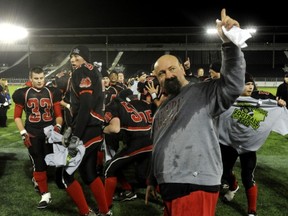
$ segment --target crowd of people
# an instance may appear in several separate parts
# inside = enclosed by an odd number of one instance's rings
[[[254,173],[256,166],[256,152],[264,143],[270,132],[274,130],[284,135],[288,133],[286,101],[280,93],[275,97],[260,91],[256,92],[254,78],[246,72],[246,62],[241,48],[233,43],[224,33],[223,28],[228,31],[234,27],[240,27],[239,23],[226,14],[225,8],[221,12],[221,19],[217,24],[218,34],[223,43],[221,48],[222,62],[212,62],[209,69],[210,77],[204,76],[203,68],[199,68],[197,75],[191,74],[189,57],[183,61],[178,56],[167,54],[159,57],[153,64],[150,72],[139,70],[136,76],[126,81],[123,72],[100,70],[92,64],[88,47],[82,45],[74,47],[70,54],[72,73],[62,73],[57,75],[51,84],[47,85],[43,69],[38,67],[32,68],[29,74],[29,85],[15,91],[12,96],[15,105],[14,120],[29,154],[33,171],[32,175],[42,197],[36,207],[41,209],[49,206],[52,199],[47,180],[47,156],[55,151],[56,141],[53,145],[48,142],[44,129],[52,125],[52,133],[61,136],[60,143],[66,151],[65,163],[55,168],[56,182],[59,189],[64,189],[76,206],[80,215],[112,216],[113,202],[137,199],[134,186],[125,174],[125,169],[132,165],[135,178],[139,187],[146,188],[145,204],[151,196],[161,195],[164,208],[164,216],[212,216],[216,214],[216,208],[219,197],[231,203],[239,187],[233,168],[238,157],[240,158],[242,180],[247,196],[247,216],[255,216],[257,211],[257,185],[254,179]],[[81,183],[88,186],[96,203],[93,207],[88,205]],[[66,167],[73,161],[79,160],[72,170]],[[282,122],[276,122],[274,116],[282,116]],[[21,121],[23,110],[26,115],[25,122]],[[81,182],[75,176],[76,171],[81,176]],[[224,189],[226,184],[226,191],[222,196],[220,192]]]

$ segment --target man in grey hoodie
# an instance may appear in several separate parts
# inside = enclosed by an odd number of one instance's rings
[[[214,216],[221,183],[222,169],[221,153],[218,140],[217,121],[217,117],[232,105],[236,98],[240,95],[243,90],[244,84],[244,76],[246,68],[246,64],[243,53],[239,47],[234,44],[224,35],[222,26],[228,30],[235,26],[239,27],[239,23],[235,20],[226,15],[226,9],[221,10],[221,21],[217,23],[218,33],[223,42],[222,49],[222,62],[221,75],[220,79],[213,80],[194,84],[185,79],[185,71],[183,67],[179,62],[176,56],[170,55],[163,55],[156,62],[154,66],[154,74],[158,79],[161,87],[163,91],[168,97],[159,107],[154,117],[153,130],[153,140],[152,165],[150,178],[146,192],[146,204],[151,192],[155,195],[155,186],[158,185],[161,196],[164,202],[165,210],[164,215],[179,216],[187,215],[200,216]]]

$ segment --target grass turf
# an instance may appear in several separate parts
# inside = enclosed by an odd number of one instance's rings
[[[10,107],[8,115],[8,128],[0,128],[0,201],[1,199],[0,212],[1,216],[19,215],[20,216],[51,216],[78,215],[77,209],[72,201],[67,195],[65,191],[58,189],[54,181],[54,168],[50,167],[48,171],[49,177],[49,187],[52,194],[53,201],[47,209],[39,210],[35,207],[40,200],[40,195],[34,191],[31,180],[31,165],[27,155],[27,151],[22,142],[21,138],[13,120],[13,106]],[[258,185],[259,194],[258,197],[258,215],[264,215],[287,216],[288,202],[288,188],[286,181],[288,178],[287,158],[288,150],[288,138],[272,132],[263,146],[257,153],[258,159],[258,164],[255,173],[255,179]],[[113,212],[115,216],[133,215],[144,216],[159,216],[163,214],[161,201],[153,200],[147,207],[144,203],[145,189],[137,189],[138,199],[127,202],[115,202],[113,206]],[[216,216],[238,216],[247,215],[246,211],[247,203],[244,189],[241,183],[240,168],[238,160],[234,169],[240,185],[240,189],[231,203],[224,203],[219,199],[217,207]],[[83,186],[89,204],[93,209],[97,206],[92,196],[86,186]],[[270,91],[275,94],[275,89],[270,90],[266,88],[264,90]],[[16,87],[10,89],[12,93]]]

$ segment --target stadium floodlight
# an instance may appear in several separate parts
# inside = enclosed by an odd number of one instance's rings
[[[207,28],[206,31],[207,34],[212,35],[217,33],[217,29],[215,27],[213,28]],[[255,34],[257,30],[256,29],[251,27],[252,28],[243,28],[246,30],[250,33],[253,34]]]
[[[252,28],[246,28],[247,31],[252,34],[255,34],[257,30],[255,28],[251,27]]]
[[[207,34],[216,34],[217,33],[217,29],[215,28],[208,28],[206,31]]]
[[[2,23],[4,24],[0,24],[0,42],[8,43],[12,43],[25,38],[28,36],[28,30],[23,27],[18,26],[6,23]]]

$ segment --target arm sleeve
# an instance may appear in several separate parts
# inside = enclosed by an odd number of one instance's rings
[[[88,92],[80,95],[80,107],[78,115],[73,133],[73,134],[81,139],[82,136],[84,132],[85,128],[88,124],[89,120],[90,112],[92,104],[91,101],[93,100],[92,95],[92,94]]]
[[[54,106],[53,106],[56,119],[58,117],[62,117],[61,105],[60,102],[58,102],[54,103]]]
[[[110,102],[109,105],[107,105],[105,109],[105,113],[104,118],[106,123],[109,123],[110,122],[112,118],[117,117],[119,117],[119,113],[118,113],[120,108],[119,107],[117,103],[115,102],[115,98],[112,102],[111,100],[111,104]]]
[[[14,119],[17,118],[22,118],[23,108],[24,107],[18,104],[15,104],[14,115]]]
[[[245,82],[246,63],[244,57],[244,55],[240,48],[232,43],[226,43],[222,45],[222,59],[221,72],[220,70],[221,75],[219,79],[213,80],[209,82],[203,82],[210,86],[206,90],[207,99],[211,102],[209,106],[211,116],[216,116],[220,114],[229,108],[233,104],[236,99],[242,92],[244,88]]]
[[[21,118],[22,116],[23,111],[24,107],[25,100],[25,96],[24,92],[25,93],[23,89],[18,89],[13,93],[12,98],[15,104],[14,115],[14,119],[17,118]]]

